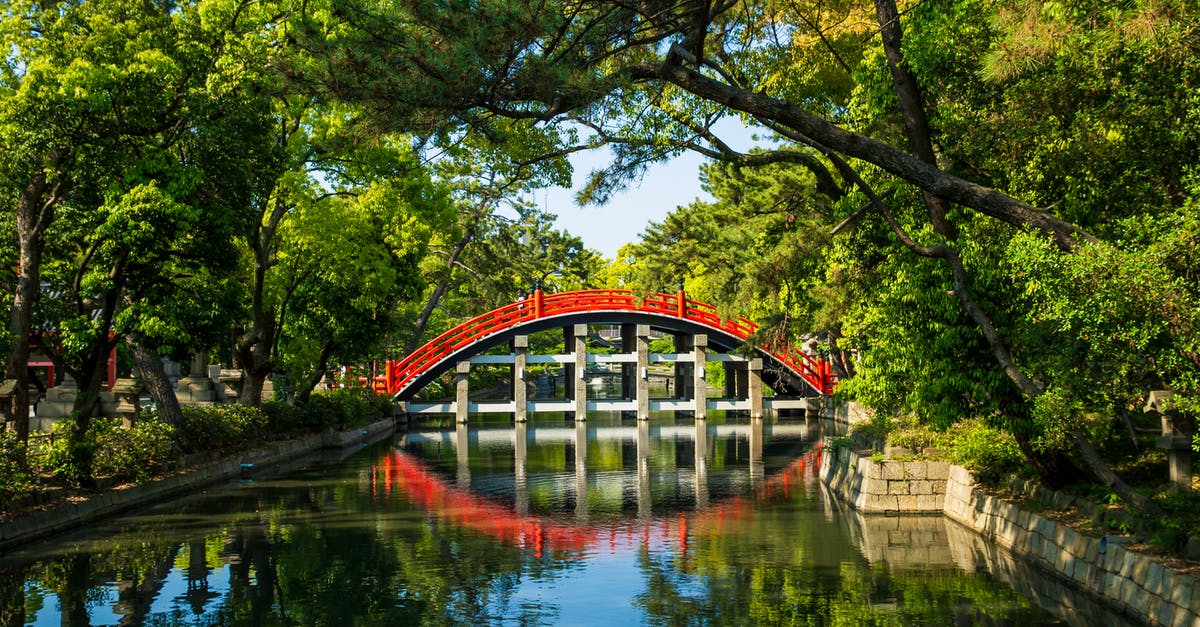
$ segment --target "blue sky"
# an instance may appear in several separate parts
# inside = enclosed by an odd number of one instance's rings
[[[612,153],[606,148],[574,154],[571,159],[574,169],[572,189],[557,188],[538,191],[535,199],[541,209],[557,215],[556,226],[582,238],[586,246],[600,251],[604,257],[612,259],[623,244],[638,240],[649,223],[662,221],[669,212],[698,198],[712,200],[711,196],[701,189],[699,167],[707,160],[696,153],[688,152],[670,161],[651,166],[641,180],[630,185],[628,189],[614,195],[605,206],[579,207],[574,201],[575,192],[582,187],[589,172],[608,164]],[[764,130],[747,127],[737,118],[727,117],[717,124],[716,130],[725,142],[735,149],[744,151],[759,142],[753,134]]]
[[[676,207],[689,204],[697,198],[713,199],[700,188],[699,167],[706,160],[695,153],[687,153],[670,161],[651,166],[640,182],[636,182],[627,189],[614,195],[606,205],[579,207],[573,199],[577,190],[582,187],[590,171],[603,166],[612,158],[608,149],[598,149],[584,153],[579,153],[572,158],[574,170],[572,189],[557,188],[539,191],[535,198],[540,208],[557,215],[556,226],[582,238],[586,246],[600,251],[605,258],[615,258],[617,250],[626,243],[638,240],[651,221],[660,221]]]

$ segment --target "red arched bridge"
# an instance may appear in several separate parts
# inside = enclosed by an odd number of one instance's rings
[[[398,401],[407,400],[436,377],[455,366],[458,361],[521,335],[575,324],[602,323],[645,324],[675,332],[708,335],[709,346],[727,352],[742,346],[759,328],[746,318],[723,319],[712,305],[687,298],[682,290],[675,294],[653,293],[642,298],[627,290],[587,290],[546,294],[537,289],[530,299],[515,302],[480,315],[441,334],[400,361],[388,361],[381,387]],[[764,369],[777,392],[796,395],[831,394],[836,381],[827,361],[813,358],[791,345],[759,345],[753,347],[772,367]]]

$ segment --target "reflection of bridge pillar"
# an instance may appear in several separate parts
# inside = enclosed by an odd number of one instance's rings
[[[693,371],[694,375],[693,386],[695,419],[700,420],[706,419],[707,405],[707,393],[705,377],[706,369],[706,362],[707,334],[695,334],[693,338],[692,352],[693,356]]]
[[[707,480],[707,459],[708,455],[707,430],[707,422],[699,419],[695,421],[694,449],[695,487],[696,510],[707,508],[709,498]]]
[[[650,326],[639,324],[636,328],[636,383],[637,415],[639,420],[648,420],[650,416],[649,405],[649,380],[648,376],[649,358],[649,342]]]
[[[637,490],[636,488],[638,515],[642,518],[649,518],[652,513],[652,500],[649,469],[650,441],[649,434],[649,422],[641,419],[638,423],[637,440]]]
[[[456,364],[455,384],[456,388],[456,403],[455,408],[457,423],[465,423],[468,421],[469,409],[469,373],[471,365],[469,361],[461,361]]]
[[[512,378],[512,396],[514,404],[514,420],[519,423],[525,422],[527,418],[527,396],[526,373],[528,341],[528,335],[516,335],[512,341],[512,348],[514,352],[514,362]]]
[[[761,418],[763,415],[763,389],[762,378],[763,362],[761,358],[752,358],[748,365],[748,384],[747,391],[750,404],[750,416],[753,418]]]
[[[577,422],[575,438],[576,506],[576,517],[581,522],[586,522],[588,510],[587,501],[587,475],[586,468],[587,446],[587,426],[585,422]]]
[[[469,433],[467,424],[465,422],[459,422],[456,428],[455,441],[457,468],[457,475],[456,480],[459,487],[463,489],[470,489],[469,444]]]
[[[765,466],[763,458],[763,420],[760,418],[752,418],[749,438],[750,460],[750,472],[751,486],[756,487],[762,483],[765,473]]]
[[[527,472],[527,435],[525,422],[518,422],[514,428],[514,501],[516,513],[522,516],[527,515],[529,510],[529,498]]]

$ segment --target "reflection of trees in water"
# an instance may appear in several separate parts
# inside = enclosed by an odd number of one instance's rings
[[[26,623],[25,598],[26,568],[15,568],[8,571],[0,571],[0,625],[22,625]]]
[[[686,550],[654,551],[644,548],[637,554],[638,566],[645,578],[645,589],[634,599],[652,625],[697,621],[713,625],[776,624],[917,624],[1010,625],[1033,624],[1045,618],[1026,597],[985,578],[954,569],[867,562],[850,539],[848,528],[836,518],[828,521],[813,492],[793,495],[785,507],[750,510],[735,520],[717,517],[693,517]]]
[[[170,506],[106,537],[103,543],[79,545],[81,551],[0,573],[0,624],[22,624],[55,594],[63,610],[62,624],[86,624],[98,604],[109,603],[126,624],[206,623],[221,624],[491,624],[498,617],[519,624],[548,624],[560,619],[553,599],[523,604],[521,592],[530,581],[549,582],[583,563],[551,553],[540,558],[478,530],[412,508],[399,492],[387,493],[380,477],[355,464],[313,470],[299,481],[253,484],[214,497]],[[650,624],[775,624],[788,622],[942,624],[953,618],[968,624],[1024,624],[1030,603],[1008,589],[957,571],[895,570],[895,565],[868,565],[845,525],[829,521],[812,491],[763,489],[757,497],[774,503],[721,508],[721,515],[687,514],[684,535],[639,546],[633,555],[643,586],[634,601]],[[148,613],[166,589],[179,591],[173,609],[158,615]],[[112,581],[118,582],[115,604],[112,599]]]
[[[509,608],[505,602],[525,579],[542,577],[563,565],[529,559],[521,550],[486,536],[412,512],[399,500],[381,508],[371,481],[361,481],[348,470],[335,477],[321,477],[303,489],[266,483],[201,501],[184,502],[160,517],[107,534],[103,541],[81,545],[79,552],[43,560],[30,567],[0,571],[0,625],[23,624],[54,594],[62,610],[63,625],[88,625],[97,608],[106,605],[126,624],[163,624],[198,621],[217,624],[342,624],[489,623],[499,608],[523,624],[543,624],[554,617],[552,608]],[[175,606],[165,614],[151,615],[150,610],[172,576],[179,584]],[[227,568],[218,587],[214,574]]]

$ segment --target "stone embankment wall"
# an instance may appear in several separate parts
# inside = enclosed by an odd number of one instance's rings
[[[81,502],[64,503],[46,511],[35,512],[8,522],[0,522],[0,550],[45,537],[129,510],[135,507],[198,491],[205,486],[241,476],[248,467],[261,468],[285,462],[323,448],[340,448],[372,440],[392,432],[395,427],[395,419],[387,418],[364,427],[341,432],[328,432],[245,452],[233,458],[182,473],[150,481],[125,489],[108,491]]]
[[[822,460],[822,480],[856,510],[865,513],[918,513],[941,514],[943,510],[950,466],[947,462],[876,460],[844,448],[830,448]]]
[[[823,455],[820,477],[833,493],[860,511],[923,514],[941,513],[993,543],[1056,574],[1078,590],[1104,600],[1108,604],[1150,624],[1200,627],[1200,597],[1196,577],[1172,570],[1151,556],[1128,550],[1119,537],[1088,538],[1065,525],[992,496],[974,487],[974,478],[966,469],[943,462],[875,460],[845,448],[834,448]],[[924,490],[926,485],[944,488],[940,494],[915,494],[912,490]],[[930,476],[940,476],[945,469],[945,481],[929,480]]]

